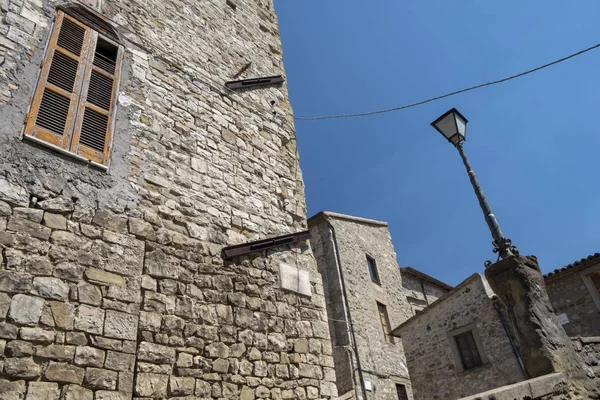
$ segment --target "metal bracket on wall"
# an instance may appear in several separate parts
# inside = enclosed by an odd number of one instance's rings
[[[309,239],[311,235],[309,231],[305,231],[261,240],[238,245],[223,248],[222,253],[224,259],[228,260],[234,257],[267,249]]]
[[[252,78],[246,79],[226,82],[225,86],[230,89],[237,89],[257,87],[271,85],[280,84],[284,82],[284,78],[280,74],[275,76]]]

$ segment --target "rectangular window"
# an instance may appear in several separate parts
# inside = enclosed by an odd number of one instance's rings
[[[367,263],[371,279],[374,282],[380,284],[380,280],[375,260],[367,255]]]
[[[464,370],[472,369],[483,364],[473,335],[473,332],[469,330],[469,331],[459,334],[454,337],[458,351]]]
[[[407,390],[405,385],[400,384],[396,384],[396,386],[397,396],[398,400],[408,400],[408,395]]]
[[[390,324],[386,306],[378,302],[377,303],[377,307],[379,316],[381,323],[384,336],[386,343],[394,343],[394,340],[392,336],[390,336]]]
[[[123,54],[122,46],[59,9],[49,41],[45,57],[42,63],[40,77],[31,103],[25,130],[25,137],[63,152],[68,153],[101,166],[107,167],[111,151],[110,147],[114,121],[119,79],[119,69]],[[102,23],[101,19],[95,15],[89,20]]]
[[[407,296],[407,300],[411,307],[414,316],[415,315],[416,315],[423,311],[427,306],[427,302],[424,300],[412,297]]]
[[[596,291],[596,293],[600,295],[600,271],[596,271],[589,274],[590,281],[591,281],[593,286]]]

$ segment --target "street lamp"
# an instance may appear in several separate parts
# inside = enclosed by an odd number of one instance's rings
[[[502,259],[518,253],[516,247],[512,246],[510,239],[506,238],[503,234],[497,220],[490,207],[474,172],[468,161],[463,149],[463,143],[466,139],[466,127],[468,120],[456,109],[452,108],[430,124],[456,147],[461,157],[466,168],[472,185],[484,215],[487,224],[491,232],[493,239],[494,253],[498,253]]]

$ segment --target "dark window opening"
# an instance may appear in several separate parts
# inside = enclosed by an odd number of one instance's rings
[[[118,52],[118,47],[99,37],[98,39],[95,52],[94,61],[94,65],[107,72],[114,75]]]
[[[454,336],[454,337],[461,360],[463,366],[465,370],[468,370],[479,366],[483,364],[473,335],[473,331],[467,331],[467,332]]]
[[[377,283],[380,284],[380,280],[375,260],[367,255],[367,262],[370,275],[372,281]]]
[[[377,302],[378,313],[381,323],[385,341],[388,343],[394,343],[394,338],[390,334],[391,329],[390,328],[390,324],[386,306],[382,304]]]
[[[396,384],[396,388],[398,400],[408,400],[408,395],[407,390],[405,385],[400,384]]]

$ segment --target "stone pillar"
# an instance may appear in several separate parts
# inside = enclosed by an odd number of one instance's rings
[[[577,379],[581,376],[581,367],[570,340],[561,326],[556,319],[547,295],[542,275],[535,256],[511,256],[492,265],[486,269],[485,275],[491,287],[505,306],[511,328],[515,336],[528,378],[533,378],[557,372],[564,372],[568,376]]]

